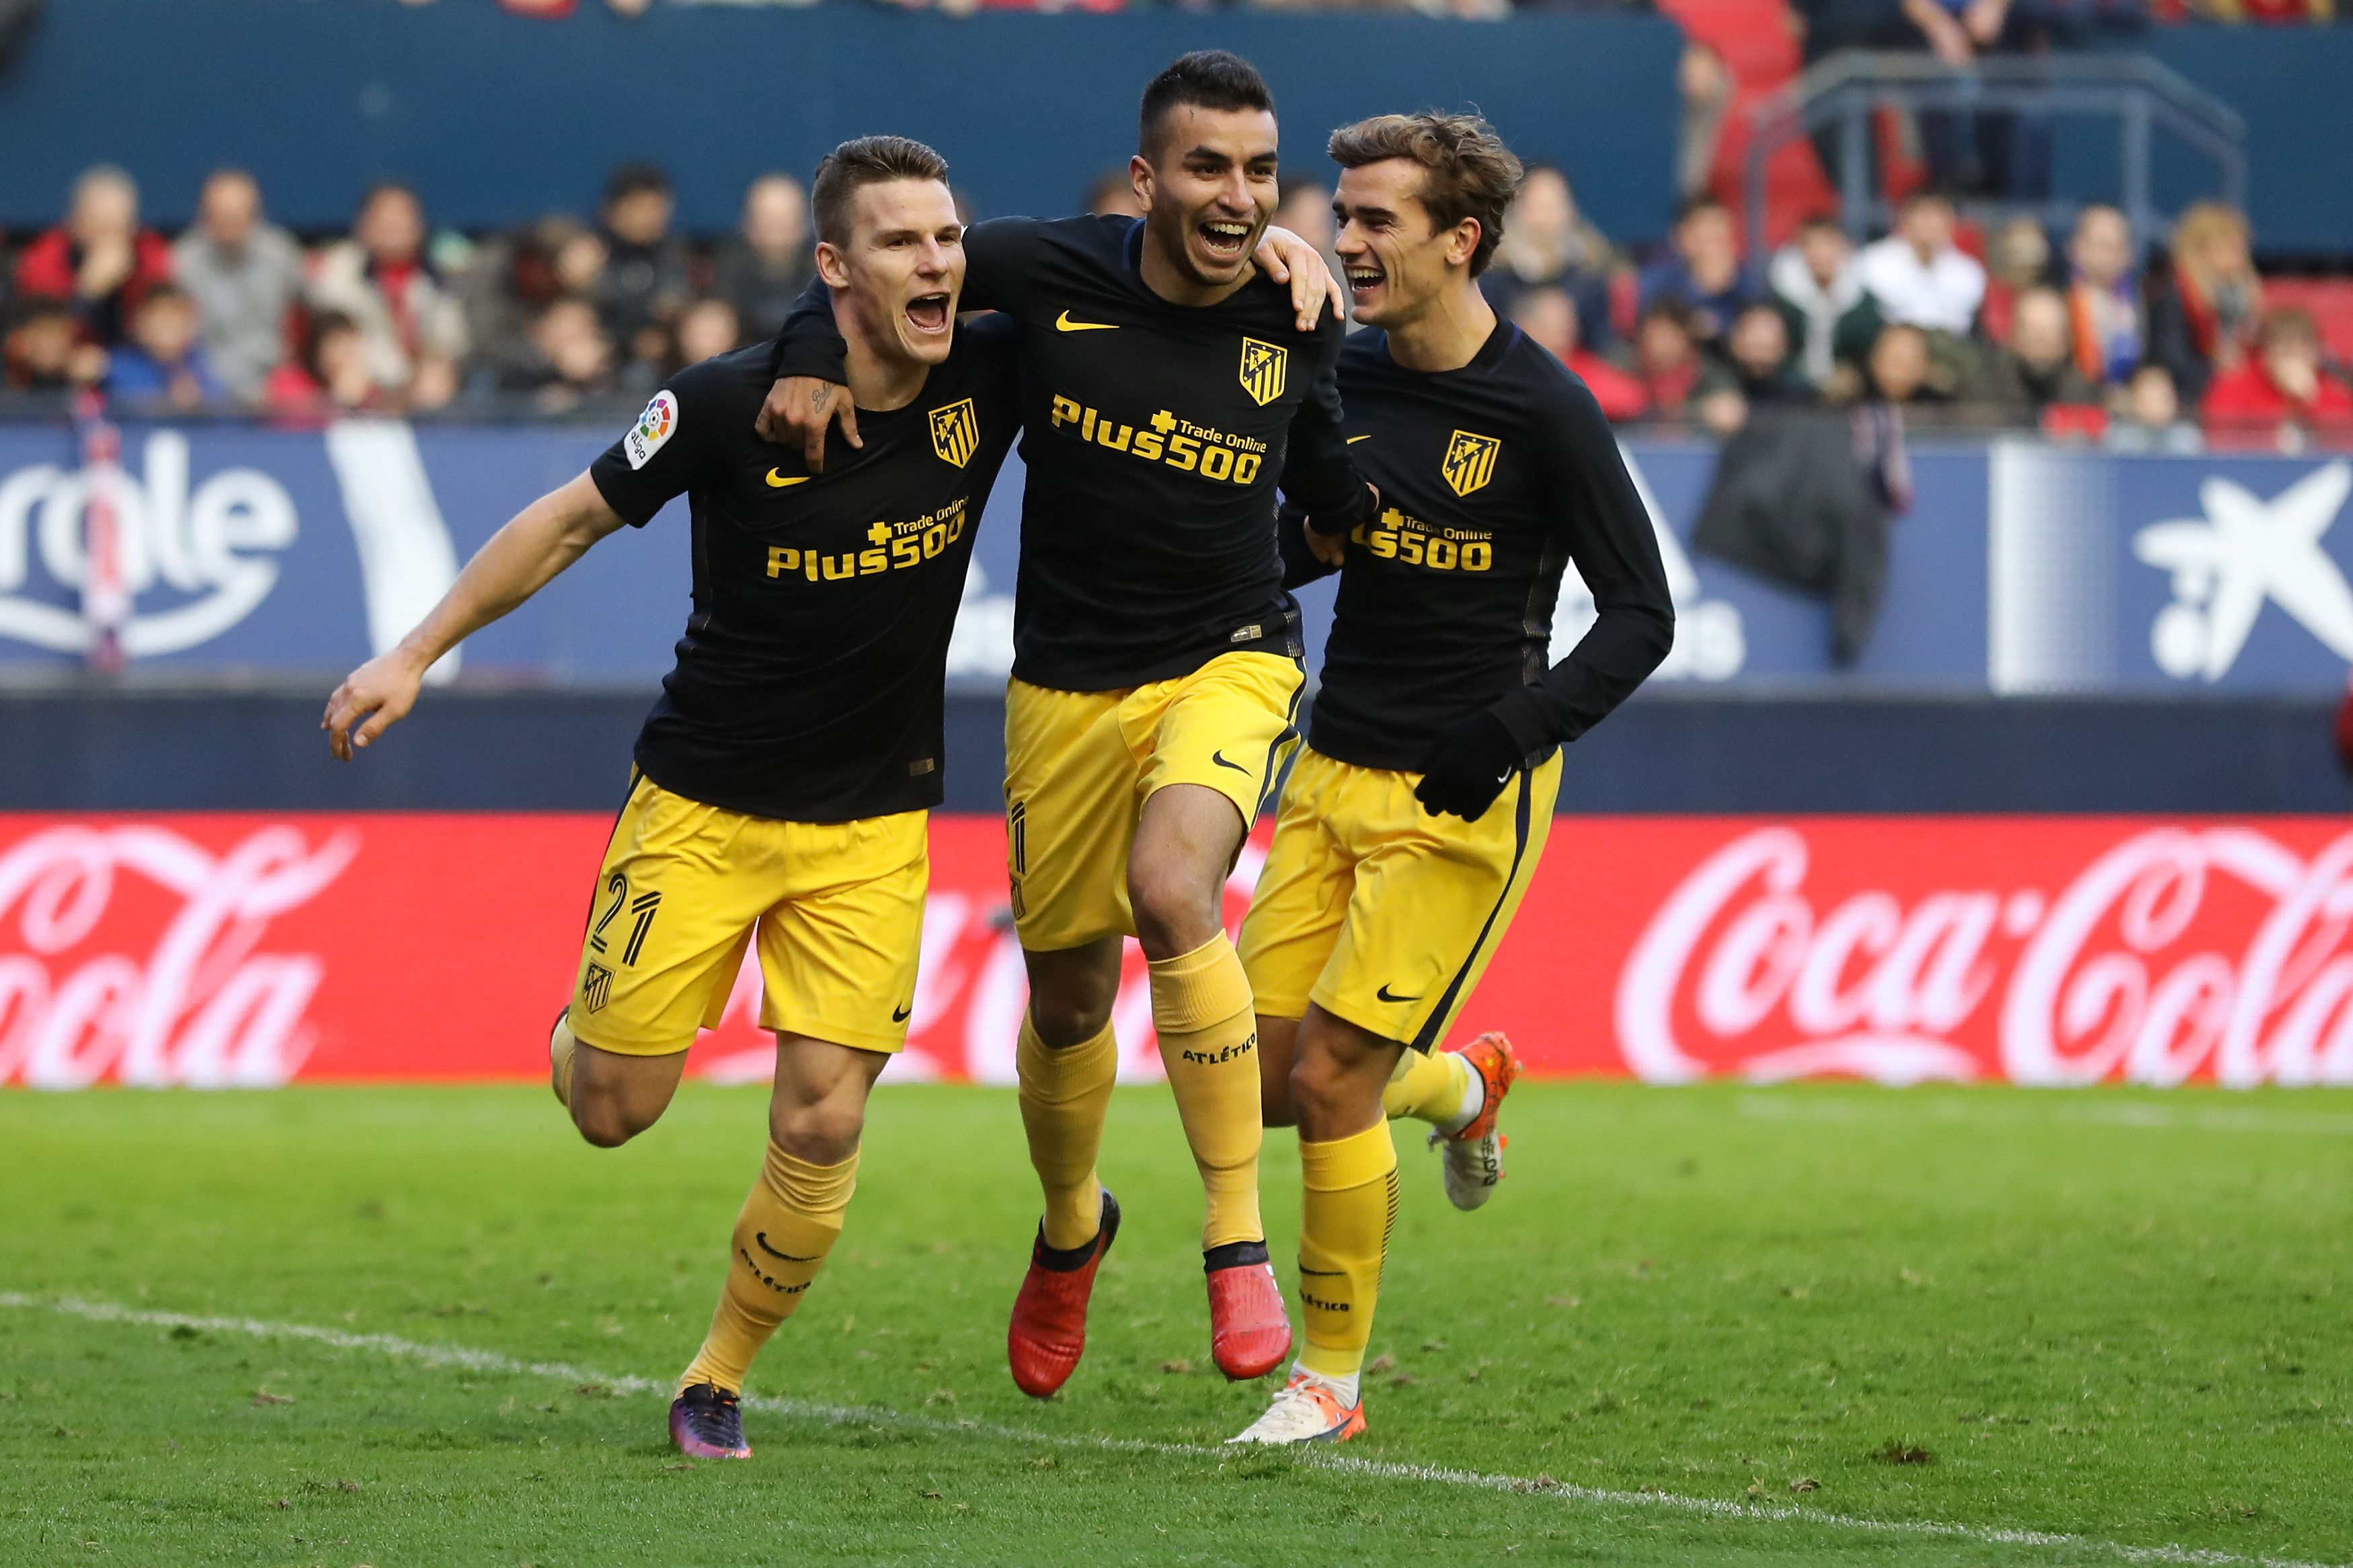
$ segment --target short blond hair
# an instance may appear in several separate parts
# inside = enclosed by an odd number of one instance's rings
[[[1375,116],[1335,131],[1328,144],[1329,155],[1344,168],[1355,168],[1396,158],[1420,165],[1426,176],[1420,197],[1437,229],[1451,228],[1467,217],[1478,222],[1481,233],[1469,264],[1472,276],[1484,271],[1504,235],[1504,217],[1524,176],[1523,166],[1487,121],[1476,115],[1426,112]]]

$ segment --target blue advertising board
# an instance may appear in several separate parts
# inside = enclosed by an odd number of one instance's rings
[[[1678,641],[1661,679],[1700,686],[1808,689],[2334,692],[2353,658],[2353,531],[2334,527],[2353,489],[2353,466],[2341,459],[2241,455],[2124,456],[2021,439],[1915,447],[1915,505],[1894,524],[1887,588],[1876,631],[1854,668],[1831,668],[1828,607],[1690,548],[1715,458],[1705,442],[1644,437],[1624,450],[1657,527],[1678,610]],[[215,423],[127,426],[119,468],[90,468],[65,426],[0,426],[0,665],[63,667],[81,658],[90,636],[80,609],[85,530],[93,497],[112,503],[132,610],[123,640],[136,668],[333,676],[398,639],[447,588],[459,563],[524,503],[579,472],[611,433],[584,426],[430,426],[358,419],[308,432]],[[684,503],[674,503],[644,530],[608,540],[516,613],[476,636],[438,672],[438,679],[649,684],[666,669],[690,606]],[[951,658],[951,676],[971,683],[1000,680],[1008,667],[1022,468],[1015,457],[986,510]],[[1565,584],[1554,647],[1565,654],[1592,613],[1575,582]],[[1328,583],[1303,593],[1312,657],[1319,655],[1332,597]]]

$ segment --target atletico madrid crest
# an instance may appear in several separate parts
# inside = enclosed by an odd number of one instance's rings
[[[1500,447],[1499,438],[1458,430],[1453,431],[1442,465],[1443,477],[1457,495],[1465,497],[1490,483]]]
[[[1257,405],[1265,405],[1281,397],[1286,386],[1287,352],[1285,348],[1245,337],[1239,373],[1241,384]]]
[[[976,451],[977,443],[977,425],[975,405],[969,397],[949,405],[933,410],[928,419],[933,447],[941,459],[959,468],[965,466]]]

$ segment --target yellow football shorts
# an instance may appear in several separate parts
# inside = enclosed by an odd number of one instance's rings
[[[1480,979],[1523,899],[1547,837],[1562,766],[1557,751],[1533,771],[1522,771],[1478,821],[1426,814],[1413,795],[1419,774],[1354,766],[1310,750],[1303,751],[1283,791],[1274,837],[1240,938],[1240,949],[1260,1014],[1299,1018],[1309,1002],[1374,1034],[1426,1051],[1436,1047]]]
[[[1126,884],[1126,867],[1141,808],[1151,794],[1171,784],[1194,784],[1214,789],[1233,802],[1245,825],[1254,820],[1298,735],[1293,724],[1304,675],[1296,660],[1245,650],[1220,655],[1190,674],[1124,690],[1078,693],[1010,681],[1006,719],[1008,846],[1011,901],[1020,943],[1031,951],[1056,951],[1135,931]]]
[[[894,1054],[903,1047],[916,979],[928,870],[926,813],[916,811],[834,824],[786,822],[744,815],[692,801],[639,776],[617,823],[599,875],[567,1016],[575,1037],[603,1050],[644,1057],[681,1053],[721,1017],[748,944],[756,939],[765,988],[761,1026],[866,1050]]]

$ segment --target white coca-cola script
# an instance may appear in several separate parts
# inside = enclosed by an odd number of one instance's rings
[[[341,829],[312,847],[293,826],[263,826],[218,855],[166,827],[136,826],[55,827],[21,840],[0,854],[0,1079],[45,1089],[79,1089],[108,1078],[140,1086],[267,1087],[289,1081],[315,1043],[308,1008],[325,970],[317,954],[261,951],[270,921],[311,900],[335,880],[359,851],[359,834]],[[134,878],[162,894],[163,920],[127,919],[117,904],[136,898]]]
[[[1726,1072],[1762,1081],[1839,1073],[1889,1084],[1998,1077],[2037,1086],[2116,1079],[2165,1086],[2204,1076],[2227,1086],[2353,1084],[2353,953],[2344,950],[2353,918],[2353,834],[2327,844],[2308,859],[2260,832],[2239,826],[2146,828],[2112,845],[2053,896],[2037,888],[1946,888],[1902,898],[1879,888],[1809,891],[1810,847],[1803,828],[1776,825],[1744,833],[1705,858],[1664,899],[1621,969],[1613,1000],[1616,1034],[1628,1068],[1650,1082],[1679,1082]]]

